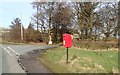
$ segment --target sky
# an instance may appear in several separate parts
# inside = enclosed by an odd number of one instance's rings
[[[33,1],[28,1],[30,2],[0,2],[0,27],[10,28],[9,27],[10,24],[11,26],[11,22],[16,18],[20,18],[23,26],[26,28],[27,28],[27,27],[31,21],[31,18],[34,13],[35,13],[35,9],[33,9],[32,4],[29,4]]]

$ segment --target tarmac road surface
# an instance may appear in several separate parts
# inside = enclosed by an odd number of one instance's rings
[[[5,73],[25,73],[25,69],[24,71],[21,66],[19,64],[17,60],[17,56],[15,55],[22,55],[26,54],[26,53],[36,49],[44,49],[49,48],[52,46],[44,45],[21,45],[23,44],[19,45],[14,45],[4,44],[0,44],[0,74]],[[41,65],[41,67],[45,69],[45,67]],[[29,62],[24,62],[27,63]],[[38,64],[37,62],[36,64]]]

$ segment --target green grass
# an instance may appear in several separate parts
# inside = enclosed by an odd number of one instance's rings
[[[68,59],[69,63],[67,65],[66,62],[66,49],[62,47],[60,47],[50,50],[47,51],[43,53],[40,57],[40,61],[50,69],[54,72],[57,73],[71,73],[69,72],[74,73],[105,73],[118,72],[118,52],[116,51],[95,51],[87,50],[83,50],[76,48],[70,48],[69,51],[69,61]]]

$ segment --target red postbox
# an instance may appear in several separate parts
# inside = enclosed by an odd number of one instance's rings
[[[72,36],[69,34],[63,34],[63,46],[67,48],[71,47],[72,45]]]

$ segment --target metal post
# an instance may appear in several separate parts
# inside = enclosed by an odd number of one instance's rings
[[[66,53],[66,57],[67,55],[66,62],[67,64],[68,62],[68,48],[67,46]]]

